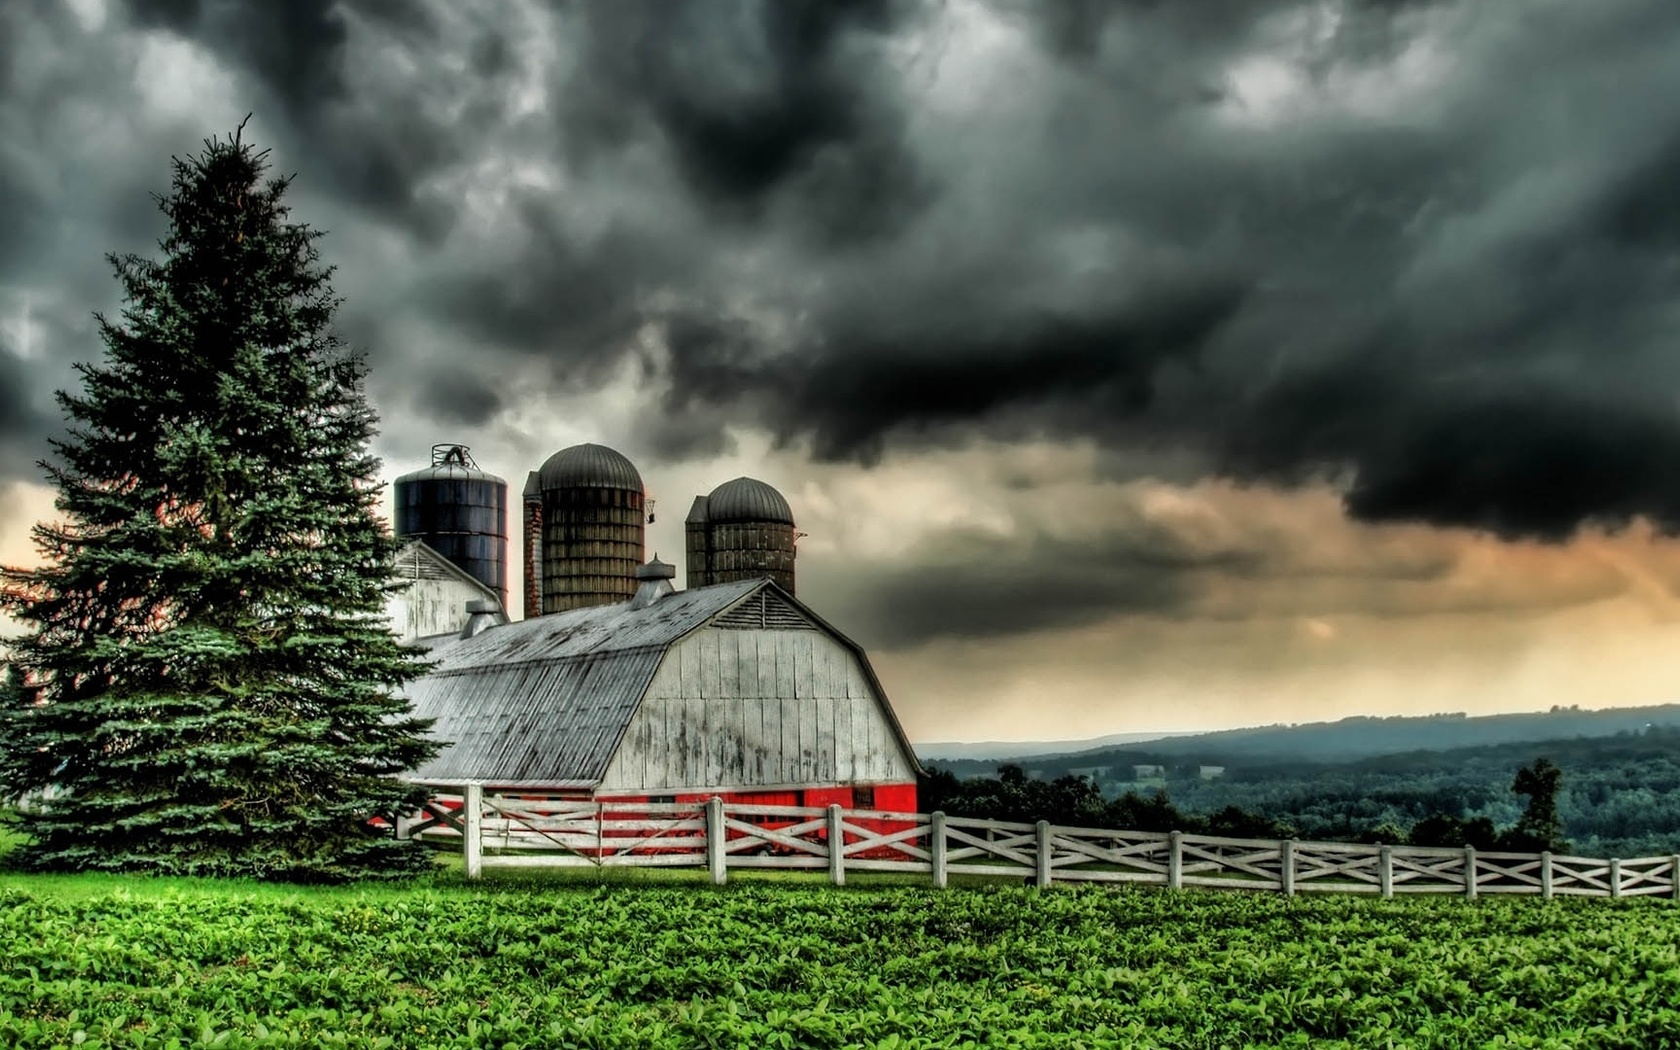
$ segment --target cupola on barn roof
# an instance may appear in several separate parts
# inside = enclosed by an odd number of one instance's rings
[[[714,523],[751,522],[772,522],[793,525],[794,521],[791,509],[787,501],[774,487],[757,479],[743,476],[723,483],[715,488],[708,497],[705,510],[706,518]]]
[[[574,487],[623,489],[638,492],[644,492],[643,480],[634,465],[620,453],[602,445],[586,443],[569,447],[553,454],[538,471],[538,484],[543,491]]]

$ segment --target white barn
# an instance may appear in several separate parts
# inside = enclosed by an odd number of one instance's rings
[[[640,569],[641,587],[633,601],[564,612],[491,628],[434,646],[435,669],[407,688],[417,716],[436,720],[433,734],[451,745],[409,777],[439,787],[478,781],[493,789],[536,791],[624,801],[685,801],[720,795],[737,802],[915,810],[919,765],[863,650],[767,578],[673,591],[673,567],[656,562]]]
[[[386,609],[392,631],[401,643],[430,647],[458,635],[474,615],[483,617],[487,614],[497,623],[506,623],[506,618],[496,592],[422,541],[417,539],[404,544],[397,557],[395,579],[405,585],[387,598]]]

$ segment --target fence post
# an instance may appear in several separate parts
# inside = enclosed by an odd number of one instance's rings
[[[1280,842],[1280,873],[1281,889],[1285,896],[1291,897],[1295,896],[1295,857],[1294,853],[1295,841],[1291,839]]]
[[[1476,858],[1476,851],[1473,845],[1466,845],[1464,849],[1464,885],[1466,898],[1472,900],[1477,899]]]
[[[1182,833],[1176,830],[1169,833],[1168,882],[1169,888],[1178,889],[1182,887]]]
[[[1052,868],[1051,862],[1052,856],[1050,825],[1047,820],[1039,820],[1036,824],[1035,833],[1036,855],[1035,886],[1042,889],[1051,885]]]
[[[478,880],[482,873],[482,839],[483,787],[479,784],[468,784],[463,789],[463,850],[465,877],[470,880]]]
[[[1676,855],[1671,858],[1672,895],[1675,900],[1680,901],[1680,855]]]
[[[1619,899],[1622,895],[1621,862],[1619,858],[1610,858],[1609,866],[1610,896],[1614,899]]]
[[[722,797],[714,796],[707,801],[705,813],[707,862],[711,880],[714,885],[726,884],[727,876],[725,846],[727,833],[724,818]]]
[[[930,849],[933,884],[937,888],[946,888],[948,881],[947,857],[946,816],[943,811],[936,811],[931,816]]]
[[[1393,883],[1392,846],[1384,844],[1380,846],[1379,855],[1379,877],[1381,896],[1385,899],[1393,898]]]
[[[845,846],[842,811],[838,804],[829,804],[827,811],[827,836],[829,855],[829,875],[832,884],[839,886],[845,884],[844,863],[844,850]]]
[[[1540,856],[1540,874],[1541,894],[1544,899],[1550,899],[1554,896],[1553,885],[1552,855],[1551,851],[1543,851]]]

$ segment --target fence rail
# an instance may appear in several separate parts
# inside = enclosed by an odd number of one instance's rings
[[[1680,901],[1680,855],[1611,859],[1444,848],[1242,839],[1199,835],[1026,824],[929,814],[725,803],[719,798],[693,803],[590,802],[524,795],[486,794],[481,785],[464,785],[459,793],[435,795],[415,818],[398,822],[398,835],[460,841],[468,879],[479,879],[485,867],[646,866],[705,866],[713,882],[723,884],[730,868],[825,869],[832,883],[843,884],[848,871],[925,872],[941,888],[953,874],[1022,877],[1043,888],[1056,883],[1095,882],[1297,893],[1454,894],[1473,899],[1482,894],[1623,897],[1659,895]]]

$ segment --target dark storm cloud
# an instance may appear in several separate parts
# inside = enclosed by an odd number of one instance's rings
[[[1675,178],[1680,169],[1680,115],[1671,114],[1663,135],[1647,155],[1638,157],[1611,185],[1588,217],[1586,234],[1597,233],[1606,239],[1634,249],[1647,248],[1660,253],[1670,251],[1680,240],[1680,179]]]
[[[52,392],[73,385],[72,361],[96,358],[99,344],[91,336],[93,310],[108,307],[113,283],[104,253],[144,248],[157,231],[150,227],[136,240],[134,213],[156,211],[130,164],[112,163],[110,149],[120,147],[130,129],[126,121],[105,127],[106,112],[84,96],[104,75],[121,84],[119,48],[85,36],[68,5],[0,5],[0,286],[0,484],[42,481],[37,462],[49,455],[49,439],[63,434],[64,420]]]
[[[41,197],[20,172],[0,161],[0,279],[13,276],[18,268],[27,265],[29,260],[28,248],[45,236],[50,219]]]
[[[1025,436],[1094,439],[1116,464],[1137,448],[1243,480],[1342,484],[1351,514],[1549,538],[1642,515],[1680,525],[1671,463],[1680,462],[1675,302],[1680,300],[1680,5],[1632,0],[1511,10],[1448,0],[1173,4],[1146,0],[674,4],[649,2],[380,4],[367,0],[264,5],[218,0],[130,0],[121,18],[81,32],[65,11],[33,16],[0,4],[0,30],[37,23],[80,78],[19,80],[25,34],[0,32],[0,78],[18,100],[0,118],[35,153],[72,149],[77,112],[124,112],[138,31],[189,41],[231,75],[238,103],[274,128],[276,166],[336,219],[325,247],[354,296],[344,323],[371,353],[382,398],[470,426],[489,425],[526,399],[603,388],[643,361],[646,404],[664,408],[643,449],[673,459],[727,449],[730,429],[756,427],[817,457],[871,461],[887,450]],[[32,156],[0,142],[0,279],[26,285],[40,245],[100,252],[138,209],[108,207],[89,218]],[[98,170],[163,174],[165,157],[227,128],[170,129]],[[76,187],[88,202],[130,192],[132,176]],[[471,345],[474,384],[442,365]],[[547,377],[549,389],[510,389],[515,377]]]
[[[253,109],[272,99],[306,148],[297,151],[296,158],[310,157],[312,179],[327,179],[347,200],[429,236],[439,236],[452,219],[448,206],[419,198],[419,185],[440,167],[460,157],[459,140],[424,110],[427,94],[441,86],[433,81],[410,91],[387,91],[359,82],[350,59],[351,29],[359,26],[372,44],[356,60],[364,63],[369,53],[435,52],[443,45],[426,7],[416,4],[393,5],[373,0],[297,0],[281,4],[252,4],[234,0],[127,0],[130,17],[137,27],[166,30],[200,44],[230,66],[246,73],[263,91],[251,95]],[[467,92],[470,85],[459,75],[440,79],[444,88]],[[493,76],[495,64],[477,68],[480,79]]]
[[[542,202],[526,194],[508,205],[519,240],[504,245],[502,267],[493,269],[444,270],[427,280],[430,302],[466,332],[517,353],[553,354],[555,366],[570,379],[598,380],[625,350],[623,342],[645,319],[637,299],[646,283],[677,280],[691,262],[688,249],[632,224],[616,223],[587,239],[564,227]]]
[[[0,288],[0,488],[14,481],[44,482],[38,462],[51,458],[50,439],[63,437],[66,419],[55,397],[55,391],[76,389],[77,381],[72,362],[96,358],[98,345],[91,316],[82,312],[75,301],[24,302],[21,306]]]
[[[679,414],[695,403],[742,404],[785,439],[807,434],[818,459],[872,458],[889,432],[985,419],[1009,407],[1075,401],[1117,416],[1133,415],[1150,401],[1156,370],[1171,356],[1189,356],[1239,308],[1245,291],[1235,284],[1211,282],[1200,286],[1164,289],[1140,303],[1116,302],[1112,315],[1082,316],[1047,312],[994,318],[990,327],[977,327],[965,316],[934,318],[907,330],[847,331],[842,321],[822,336],[826,343],[764,360],[753,355],[751,336],[738,327],[690,317],[673,317],[667,334],[672,357],[668,406]]]
[[[716,453],[728,426],[753,422],[820,457],[872,461],[886,449],[990,435],[1094,436],[1111,447],[1174,445],[1246,481],[1338,480],[1352,514],[1562,539],[1582,522],[1617,524],[1639,514],[1680,525],[1666,462],[1680,461],[1672,314],[1679,232],[1671,170],[1680,137],[1679,19],[1669,6],[1623,2],[1538,13],[1519,26],[1450,2],[1287,4],[1242,0],[1191,6],[1144,2],[961,5],[740,3],[726,5],[586,4],[555,10],[550,23],[562,56],[548,82],[564,189],[511,195],[498,265],[436,265],[419,307],[476,338],[492,359],[544,358],[557,386],[603,384],[655,325],[664,336],[662,421],[646,447],[665,457]],[[317,130],[337,106],[381,111],[347,91],[345,24],[365,9],[312,6],[287,15],[288,32],[212,30],[201,12],[191,30],[243,59]],[[423,173],[459,154],[442,128],[402,137],[425,145],[403,171]],[[980,24],[1025,39],[1004,58],[964,50]],[[502,71],[515,65],[496,43],[452,41]],[[327,137],[326,160],[341,177],[358,153]],[[963,77],[978,101],[938,96],[940,77]],[[1445,58],[1421,74],[1405,63],[1432,49]],[[384,198],[411,196],[413,181],[397,179]]]
[[[50,228],[53,218],[48,187],[28,153],[47,101],[25,79],[23,68],[24,50],[37,43],[40,35],[63,30],[63,12],[28,13],[19,5],[0,5],[0,99],[17,100],[18,105],[0,107],[0,283],[16,276],[20,269],[27,267]]]
[[[1256,550],[1228,549],[1198,550],[1167,529],[1123,526],[1095,539],[1073,542],[1042,535],[1019,538],[960,531],[941,534],[896,565],[844,565],[802,558],[801,583],[830,595],[837,623],[868,647],[886,649],[913,647],[937,638],[990,637],[1082,626],[1128,612],[1170,616],[1187,612],[1204,585],[1194,573],[1208,569],[1245,570],[1257,567],[1262,555]]]
[[[416,409],[439,422],[481,427],[506,405],[504,391],[488,376],[464,363],[458,366],[444,366],[433,371],[416,393],[414,403]]]
[[[898,650],[940,639],[989,639],[1115,624],[1117,619],[1284,624],[1323,617],[1396,621],[1441,615],[1511,622],[1625,597],[1638,585],[1623,563],[1535,543],[1507,546],[1491,538],[1411,527],[1369,528],[1350,524],[1327,497],[1307,498],[1225,484],[1199,485],[1189,490],[1147,483],[1093,502],[1061,487],[1019,498],[999,494],[994,510],[1007,509],[1008,531],[955,527],[922,531],[910,548],[889,553],[802,551],[799,570],[801,590],[820,595],[825,614],[873,649]],[[1597,539],[1598,544],[1622,543],[1635,550],[1640,541]]]
[[[343,60],[346,32],[339,0],[296,0],[280,5],[250,5],[231,0],[127,0],[135,24],[144,27],[162,27],[203,42],[249,68],[298,116],[308,117],[323,101],[344,95]]]
[[[1298,383],[1275,389],[1245,419],[1251,424],[1232,445],[1227,468],[1237,474],[1300,482],[1315,464],[1342,462],[1354,464],[1345,502],[1353,516],[1370,521],[1409,521],[1486,530],[1507,538],[1567,539],[1582,523],[1618,528],[1641,514],[1669,527],[1680,523],[1680,428],[1671,391],[1603,393],[1580,379],[1573,385],[1499,375],[1458,377],[1423,387],[1408,370],[1372,368],[1325,369]]]
[[[1242,38],[1258,17],[1283,7],[1272,0],[1221,0],[1192,7],[1158,0],[1065,0],[1053,3],[1039,3],[1028,0],[994,0],[994,7],[1031,23],[1042,43],[1060,58],[1082,62],[1095,62],[1103,53],[1110,28],[1121,34],[1143,32],[1177,41],[1172,58],[1183,58],[1187,52],[1227,45]]]
[[[29,364],[9,351],[0,340],[0,487],[8,480],[35,473],[32,462],[46,452],[41,436],[52,431],[53,426],[32,395],[37,386]]]
[[[929,191],[903,139],[903,122],[894,101],[880,91],[884,65],[876,47],[909,20],[910,4],[890,0],[732,0],[726,3],[630,0],[579,6],[577,27],[584,35],[578,70],[556,91],[574,154],[587,166],[592,151],[622,147],[652,133],[662,143],[687,187],[710,204],[737,218],[758,218],[780,193],[798,198],[794,217],[829,240],[847,241],[889,232],[908,219]]]

